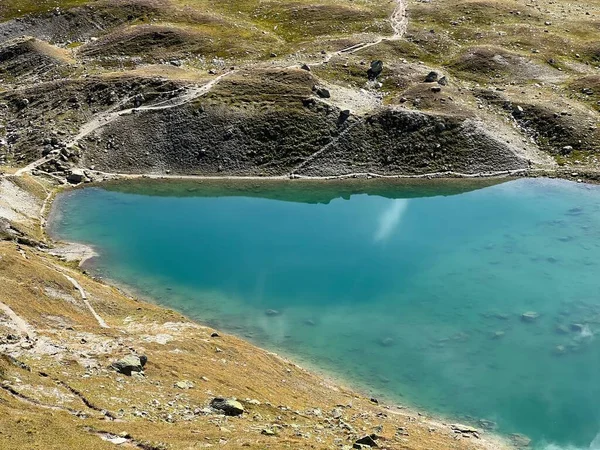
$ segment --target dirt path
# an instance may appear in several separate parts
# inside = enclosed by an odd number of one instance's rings
[[[116,109],[130,99],[126,99],[107,111],[96,116],[80,128],[79,133],[66,143],[67,148],[75,146],[80,141],[95,131],[111,123],[120,117],[141,111],[146,111],[161,110],[173,108],[186,104],[206,94],[223,78],[237,72],[232,70],[216,77],[209,82],[201,86],[195,86],[186,88],[182,94],[178,96],[155,104],[137,107],[116,111]],[[16,171],[14,176],[20,176],[54,159],[56,155],[47,155]]]
[[[72,277],[66,274],[61,270],[57,266],[56,268],[79,292],[83,302],[94,317],[97,321],[100,327],[105,328],[110,328],[106,323],[102,317],[98,314],[88,300],[87,295],[85,291],[79,283]]]

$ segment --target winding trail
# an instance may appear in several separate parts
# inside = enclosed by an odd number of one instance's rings
[[[390,18],[390,22],[393,30],[393,36],[380,36],[375,40],[371,42],[367,42],[356,44],[350,47],[345,48],[327,55],[321,63],[327,63],[334,57],[344,55],[352,54],[359,51],[379,44],[384,41],[396,41],[402,39],[406,32],[408,24],[408,18],[406,13],[408,0],[396,0],[396,6]]]
[[[104,112],[99,114],[86,123],[80,128],[79,133],[66,143],[66,147],[70,148],[78,144],[81,140],[97,130],[111,123],[121,117],[127,115],[142,111],[148,111],[170,109],[189,103],[200,97],[205,95],[219,82],[225,77],[230,76],[238,71],[232,70],[216,77],[206,84],[199,86],[192,86],[184,89],[182,94],[176,97],[153,104],[131,108],[123,110],[115,110],[131,99],[129,98],[125,99],[110,109]],[[57,155],[47,155],[16,171],[14,176],[21,176],[46,163],[55,159]]]
[[[101,316],[97,313],[93,307],[89,302],[87,295],[85,291],[79,283],[72,277],[66,274],[56,266],[56,270],[62,274],[79,292],[83,302],[94,317],[97,321],[100,327],[108,329],[109,327]]]
[[[291,173],[292,176],[296,175],[296,171],[297,171],[305,167],[308,163],[312,161],[320,155],[339,142],[339,140],[357,126],[364,123],[364,119],[360,119],[355,122],[346,127],[346,128],[328,143],[318,150],[309,156],[292,170]]]

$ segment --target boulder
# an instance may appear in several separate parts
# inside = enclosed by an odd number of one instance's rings
[[[375,80],[382,73],[383,67],[383,62],[380,60],[374,60],[376,61],[372,61],[370,67],[367,72],[368,78],[370,80]]]
[[[210,405],[212,408],[222,412],[228,416],[236,416],[240,415],[244,412],[244,408],[241,403],[234,399],[228,399],[216,397],[211,400]]]
[[[324,88],[317,88],[315,92],[321,98],[330,98],[331,96],[331,95],[328,89]]]
[[[362,446],[374,447],[378,447],[376,441],[378,438],[378,436],[374,434],[370,434],[372,435],[367,435],[355,441],[355,445],[354,448],[362,448]]]
[[[432,83],[438,81],[439,76],[437,72],[433,71],[432,71],[426,76],[425,81],[427,83]]]
[[[147,360],[147,356],[138,356],[133,354],[125,357],[113,363],[112,363],[111,367],[118,372],[128,376],[131,376],[133,372],[142,372]]]
[[[66,180],[70,183],[77,184],[88,181],[88,179],[84,171],[80,169],[73,169],[68,175]]]
[[[174,384],[174,386],[180,389],[185,390],[191,389],[194,387],[194,383],[190,381],[186,380],[182,380],[184,381],[179,381]]]

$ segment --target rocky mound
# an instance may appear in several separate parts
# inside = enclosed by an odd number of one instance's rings
[[[513,82],[522,82],[530,80],[545,80],[562,77],[559,71],[548,65],[543,65],[525,56],[508,51],[502,48],[487,46],[468,48],[449,64],[450,69],[468,79],[503,80],[509,80]]]
[[[65,51],[32,37],[26,37],[12,40],[0,45],[0,75],[7,83],[17,79],[21,82],[27,79],[32,79],[36,80],[67,76],[72,71],[74,62]]]

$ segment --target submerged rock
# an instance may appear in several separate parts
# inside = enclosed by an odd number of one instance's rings
[[[390,337],[386,337],[386,338],[381,339],[380,344],[381,345],[385,347],[389,347],[393,345],[394,343],[394,339]]]
[[[265,311],[265,314],[268,316],[279,316],[281,314],[280,311],[272,309],[269,309]]]
[[[576,332],[583,332],[585,327],[583,324],[578,323],[574,323],[570,325],[570,327],[571,331]]]
[[[241,403],[234,399],[229,399],[221,398],[217,397],[212,399],[210,403],[211,407],[222,412],[228,416],[237,416],[243,414],[245,410]]]
[[[540,314],[536,312],[530,311],[528,312],[526,312],[521,315],[521,320],[525,322],[529,322],[530,323],[535,321],[539,318]]]
[[[128,376],[131,376],[133,372],[142,372],[147,360],[147,356],[128,355],[120,360],[115,362],[110,366],[118,372]]]

